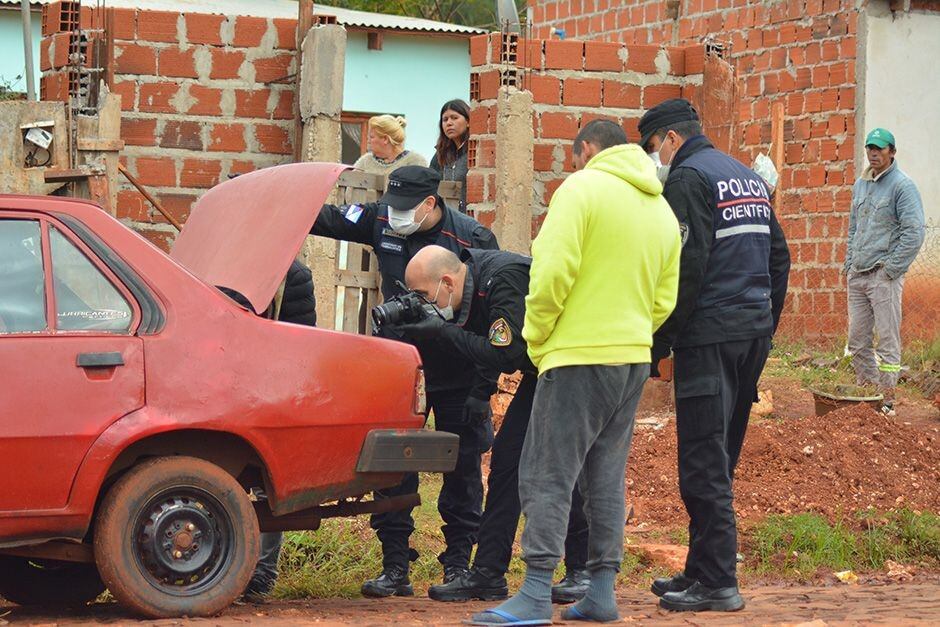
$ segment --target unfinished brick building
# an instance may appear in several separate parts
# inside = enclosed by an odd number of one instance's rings
[[[557,38],[563,31],[564,37],[632,45],[681,46],[713,39],[730,43],[728,58],[736,73],[737,106],[733,109],[734,140],[731,152],[748,164],[759,152],[771,152],[771,113],[774,103],[783,103],[785,151],[777,210],[789,240],[794,261],[785,331],[810,335],[837,336],[845,332],[845,286],[840,271],[844,258],[851,185],[863,166],[864,128],[888,125],[899,138],[899,160],[919,185],[931,221],[937,225],[940,190],[929,170],[930,155],[914,155],[913,145],[926,129],[935,126],[940,95],[936,87],[918,88],[940,57],[940,3],[928,0],[735,0],[639,0],[627,3],[610,0],[529,0],[534,37]],[[907,289],[908,312],[933,310],[929,302],[916,302],[917,290]],[[927,316],[906,322],[908,328],[931,322]],[[929,324],[936,335],[936,321]]]

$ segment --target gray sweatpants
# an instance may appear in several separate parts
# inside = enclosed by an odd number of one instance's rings
[[[849,273],[847,278],[848,286],[848,316],[849,320],[848,347],[859,384],[875,384],[886,391],[896,387],[900,371],[901,347],[900,333],[903,277],[891,280],[882,268],[866,273]],[[876,359],[876,347],[880,365]],[[877,335],[877,348],[874,342]]]
[[[584,510],[589,524],[588,570],[604,567],[619,569],[623,555],[625,470],[633,432],[635,413],[644,383],[649,375],[649,363],[616,366],[574,366],[551,369],[539,377],[529,427],[521,455],[519,471],[519,494],[526,525],[522,536],[523,559],[530,568],[554,569],[562,558],[573,489],[577,480],[584,502]]]

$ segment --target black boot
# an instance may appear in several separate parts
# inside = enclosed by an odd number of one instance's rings
[[[470,572],[468,568],[459,566],[445,565],[443,571],[443,583],[446,584]]]
[[[661,597],[668,592],[680,592],[685,590],[692,586],[696,580],[687,576],[681,572],[669,578],[661,578],[654,580],[651,586],[651,590],[656,596]]]
[[[483,568],[474,568],[459,575],[453,579],[442,584],[434,585],[429,588],[428,595],[431,599],[438,601],[467,601],[475,599],[487,601],[501,600],[508,597],[508,587],[504,576],[492,572]]]
[[[571,570],[559,583],[552,586],[551,594],[552,602],[559,604],[566,604],[573,603],[584,597],[588,590],[591,581],[589,572],[585,569],[580,569],[576,570]]]
[[[407,569],[396,566],[391,566],[385,568],[379,577],[367,581],[362,585],[361,592],[365,597],[374,598],[381,598],[393,596],[413,596],[413,589],[409,579]]]
[[[723,611],[728,612],[740,610],[744,607],[744,601],[739,592],[737,586],[721,588],[709,588],[696,581],[692,586],[682,592],[668,592],[662,596],[659,603],[662,608],[673,611]]]

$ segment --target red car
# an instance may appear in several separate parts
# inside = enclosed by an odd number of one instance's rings
[[[321,518],[391,509],[411,504],[414,497],[375,502],[360,499],[371,490],[396,484],[405,472],[453,470],[458,437],[425,429],[423,376],[418,352],[407,344],[277,322],[255,315],[266,310],[344,165],[306,163],[268,168],[221,184],[201,197],[169,257],[92,203],[67,198],[0,196],[0,521],[0,596],[20,604],[82,603],[96,598],[106,586],[121,603],[150,617],[210,615],[223,609],[243,591],[258,559],[260,530],[316,529]],[[229,299],[217,287],[233,289],[252,303],[253,313]]]

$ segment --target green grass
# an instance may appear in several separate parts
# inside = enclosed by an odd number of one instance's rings
[[[369,524],[368,515],[349,518],[326,519],[318,531],[286,532],[279,564],[279,577],[273,593],[274,597],[283,599],[340,597],[345,598],[359,597],[362,582],[379,574],[382,568],[382,557],[380,544]],[[416,530],[411,538],[411,546],[419,552],[419,559],[411,565],[410,576],[417,594],[423,594],[429,586],[441,582],[442,568],[436,557],[445,547],[437,505],[442,479],[439,474],[421,474],[419,490],[423,504],[413,512]],[[520,524],[517,536],[517,544],[506,576],[512,590],[521,584],[526,568],[519,555],[518,541],[522,528]],[[645,567],[636,555],[626,551],[620,574],[621,584],[630,581]],[[559,566],[555,580],[563,577],[563,567]]]
[[[903,509],[882,513],[867,510],[859,513],[853,518],[844,518],[831,523],[818,514],[806,513],[784,516],[771,516],[745,532],[745,543],[753,557],[747,565],[748,570],[761,574],[771,573],[807,578],[821,569],[837,571],[844,570],[869,571],[883,568],[887,560],[930,567],[940,566],[940,517],[932,513]]]
[[[764,372],[770,376],[798,379],[804,387],[834,384],[854,384],[855,378],[851,363],[851,358],[845,354],[845,338],[838,338],[823,344],[809,345],[803,342],[786,340],[776,341]],[[899,386],[916,395],[920,395],[927,391],[919,387],[917,383],[908,379],[918,373],[940,370],[940,337],[932,340],[915,340],[902,345],[902,365],[908,368],[909,375]],[[834,364],[823,368],[814,364],[818,360]],[[811,358],[808,363],[804,362],[807,355]]]
[[[279,565],[280,574],[274,592],[274,597],[287,598],[358,597],[362,582],[379,574],[382,567],[381,545],[369,525],[368,515],[345,518],[325,519],[318,531],[290,532],[286,534]],[[411,579],[420,588],[441,579],[441,568],[436,556],[444,549],[436,498],[442,482],[440,474],[421,475],[422,505],[413,512],[416,530],[411,539],[411,544],[420,554],[419,560],[411,565]]]

